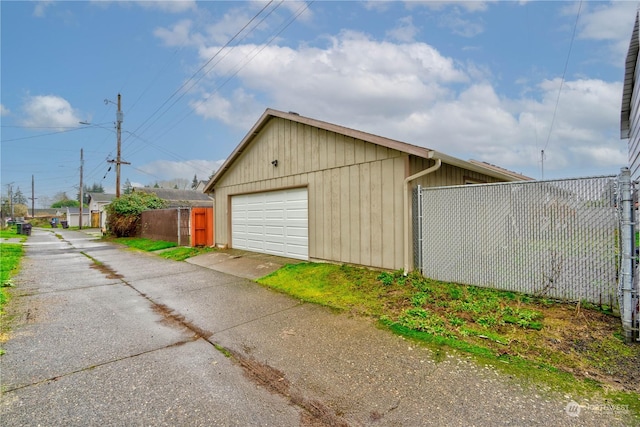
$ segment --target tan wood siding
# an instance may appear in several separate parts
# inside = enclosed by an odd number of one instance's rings
[[[477,172],[463,169],[443,163],[437,171],[412,181],[412,186],[419,185],[426,187],[461,185],[466,184],[465,180],[470,179],[478,182],[487,183],[500,182],[500,180]],[[410,159],[410,173],[414,174],[427,168],[432,166],[436,163],[432,160],[417,158],[412,156]]]
[[[230,197],[234,195],[306,186],[308,190],[309,240],[309,258],[395,269],[402,268],[404,263],[403,181],[408,172],[412,174],[432,166],[434,161],[414,157],[396,150],[376,145],[362,140],[281,118],[272,118],[260,131],[253,140],[236,159],[232,166],[215,184],[216,210],[215,223],[216,245],[234,245],[230,240]],[[437,172],[416,181],[424,186],[463,184],[465,178],[491,182],[496,181],[484,175],[443,164]],[[278,159],[277,168],[270,163]]]

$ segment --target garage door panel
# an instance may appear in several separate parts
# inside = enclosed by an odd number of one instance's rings
[[[308,260],[308,190],[304,188],[236,196],[232,197],[231,203],[232,211],[231,215],[232,223],[232,247],[277,255]]]

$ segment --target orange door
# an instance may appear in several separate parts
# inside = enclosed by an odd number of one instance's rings
[[[192,236],[192,246],[213,246],[213,208],[192,208],[191,218]]]

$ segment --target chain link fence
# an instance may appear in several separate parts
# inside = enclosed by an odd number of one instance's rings
[[[425,276],[439,280],[520,292],[569,301],[584,301],[617,308],[617,282],[620,262],[619,219],[616,207],[617,176],[604,177],[428,188],[419,188],[414,193],[414,256],[417,266]]]

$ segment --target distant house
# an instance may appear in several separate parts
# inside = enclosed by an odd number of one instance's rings
[[[628,139],[628,158],[632,181],[640,179],[640,109],[638,103],[638,99],[640,96],[640,88],[638,84],[640,80],[640,67],[638,63],[640,46],[639,39],[639,16],[637,13],[625,63],[625,75],[624,79],[621,112],[621,139]]]
[[[93,228],[100,228],[105,231],[106,225],[107,213],[105,209],[115,198],[115,194],[99,193],[91,193],[88,195],[89,205],[88,210],[92,216],[89,224]]]
[[[68,223],[68,226],[72,227],[76,227],[80,225],[80,213],[78,208],[66,207],[66,219]],[[82,226],[88,228],[91,226],[91,215],[88,209],[84,208],[82,214]]]
[[[143,187],[136,187],[131,190],[134,192],[140,192],[154,194],[159,198],[165,200],[167,203],[167,207],[213,207],[213,199],[201,191],[157,188]]]
[[[323,260],[392,269],[409,268],[413,256],[411,191],[418,184],[424,187],[522,180],[526,177],[489,164],[467,162],[430,149],[348,128],[297,114],[267,109],[208,183],[205,192],[216,194],[215,244],[293,258]]]
[[[205,188],[208,181],[204,180],[199,180],[197,186],[193,189],[196,191],[203,192]]]

